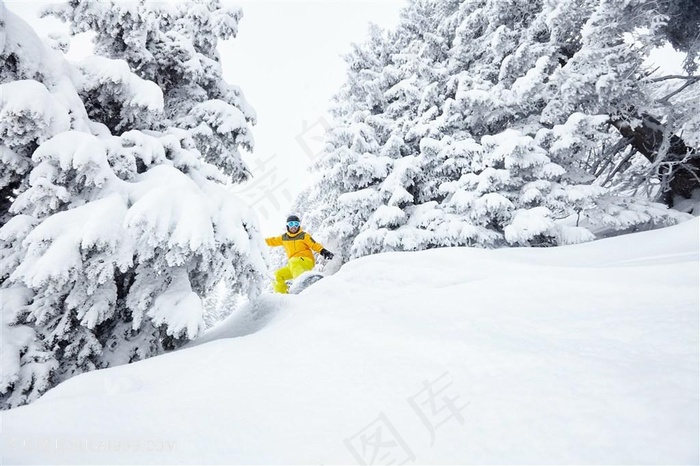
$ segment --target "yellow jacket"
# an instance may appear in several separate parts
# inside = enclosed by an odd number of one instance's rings
[[[268,246],[284,246],[288,259],[298,257],[309,258],[312,262],[316,262],[312,251],[319,253],[324,248],[321,244],[316,242],[309,234],[300,229],[297,233],[293,234],[288,232],[280,236],[267,238],[265,240]]]

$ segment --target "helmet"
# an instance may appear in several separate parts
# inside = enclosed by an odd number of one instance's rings
[[[298,216],[294,215],[289,215],[287,218],[286,225],[287,231],[291,233],[295,233],[299,231],[300,229],[300,220]],[[295,228],[295,231],[290,230]]]

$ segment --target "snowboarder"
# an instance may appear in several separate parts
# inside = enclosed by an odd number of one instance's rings
[[[275,272],[275,280],[273,283],[274,290],[279,293],[288,293],[286,281],[296,278],[304,272],[312,270],[315,264],[314,251],[318,253],[325,258],[331,260],[334,255],[313,239],[310,234],[301,229],[299,216],[291,215],[287,217],[286,226],[287,232],[280,236],[265,238],[267,245],[272,247],[279,246],[284,246],[288,259],[288,264]]]

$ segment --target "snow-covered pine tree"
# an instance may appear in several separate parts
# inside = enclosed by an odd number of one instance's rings
[[[381,236],[388,226],[402,226],[405,219],[398,206],[413,202],[413,175],[418,174],[419,159],[404,157],[417,149],[421,136],[431,132],[430,118],[422,115],[423,122],[414,114],[417,106],[429,116],[434,110],[440,71],[431,68],[438,56],[444,56],[445,46],[434,32],[439,23],[428,12],[433,6],[430,1],[410,1],[402,14],[401,25],[397,31],[385,33],[376,27],[370,28],[370,37],[364,45],[355,45],[346,58],[349,66],[347,83],[335,98],[335,106],[330,110],[337,123],[328,136],[327,153],[314,164],[320,175],[317,184],[301,194],[296,203],[298,211],[307,211],[306,221],[312,229],[322,231],[321,238],[326,237],[345,260],[358,254],[352,249],[356,237],[371,223]],[[369,238],[360,247],[372,252],[378,237]]]
[[[565,55],[565,65],[551,73],[549,82],[554,94],[542,112],[541,121],[547,128],[539,132],[544,147],[559,156],[565,156],[570,173],[583,167],[597,184],[606,188],[606,194],[596,198],[582,213],[582,223],[599,229],[601,224],[616,230],[623,230],[639,223],[663,224],[674,221],[664,210],[650,201],[658,200],[682,210],[690,210],[678,196],[691,197],[694,188],[687,181],[694,178],[693,171],[700,173],[700,160],[696,151],[685,144],[678,134],[693,134],[684,131],[697,123],[698,91],[691,89],[676,98],[672,105],[668,100],[669,92],[665,77],[659,78],[645,61],[654,48],[668,41],[668,22],[673,19],[663,15],[672,2],[631,2],[606,1],[588,5],[589,13],[579,28],[580,47]],[[586,157],[576,156],[583,146],[588,148]],[[700,21],[700,12],[696,11],[695,21]]]
[[[0,229],[3,329],[3,370],[0,388],[0,403],[6,408],[32,401],[47,389],[73,375],[93,369],[131,362],[177,347],[204,329],[202,299],[223,279],[232,293],[256,294],[260,289],[265,268],[263,243],[250,210],[229,193],[226,183],[246,176],[237,160],[239,146],[247,144],[245,136],[239,140],[242,110],[233,111],[215,99],[203,99],[199,89],[172,81],[172,87],[181,89],[180,98],[186,99],[186,90],[192,90],[203,105],[223,108],[217,128],[231,145],[220,167],[198,149],[196,140],[210,113],[194,111],[198,103],[182,114],[167,109],[167,99],[157,83],[133,73],[128,62],[120,58],[90,57],[75,70],[42,44],[28,26],[6,10],[5,20],[6,48],[24,40],[35,44],[38,57],[53,56],[56,61],[34,76],[9,74],[0,95],[8,96],[0,111],[17,117],[7,120],[0,144],[26,157],[30,164],[19,188],[12,191],[9,221]],[[45,124],[52,134],[25,137],[29,117]],[[215,44],[219,29],[210,28],[210,37],[179,36],[180,46],[188,50],[187,40]],[[175,70],[183,63],[164,55],[158,56],[159,66]],[[43,84],[31,78],[56,75],[56,82]],[[29,61],[20,45],[14,51],[18,62]],[[70,2],[72,8],[90,5],[99,9],[101,4],[90,2]],[[211,85],[224,90],[227,84],[213,80]],[[145,15],[157,24],[157,10]],[[27,117],[13,110],[27,108]],[[200,8],[198,18],[208,23],[203,13]],[[74,103],[74,111],[63,102]]]
[[[345,259],[350,257],[349,245],[367,220],[365,213],[376,208],[376,184],[387,176],[391,158],[400,156],[398,147],[392,152],[377,156],[379,148],[390,139],[395,146],[400,146],[400,142],[391,137],[391,121],[382,117],[381,113],[386,104],[384,93],[393,82],[387,82],[387,77],[381,73],[388,61],[389,49],[393,40],[377,27],[372,25],[367,45],[363,47],[355,45],[345,58],[349,67],[348,82],[335,98],[335,104],[331,111],[337,121],[344,122],[328,133],[326,154],[314,163],[326,175],[319,178],[313,190],[304,190],[296,200],[292,210],[308,213],[302,219],[306,229],[314,232],[324,230],[319,239]],[[344,195],[352,192],[352,197]]]
[[[7,9],[4,3],[0,2],[0,226],[4,225],[14,216],[10,209],[14,199],[29,187],[29,175],[33,168],[32,154],[39,145],[57,134],[70,129],[89,131],[89,122],[86,112],[69,76],[68,67],[58,52],[46,47],[26,23]],[[26,286],[7,283],[4,269],[0,280],[2,286],[0,296],[0,408],[18,405],[50,388],[52,383],[52,375],[59,365],[52,352],[36,333],[32,325],[18,325],[22,320],[21,312],[32,301],[33,293]],[[2,262],[16,260],[15,251],[2,247]],[[30,231],[28,223],[16,233],[21,237]]]
[[[12,199],[26,187],[26,178],[32,167],[31,155],[40,143],[61,132],[71,129],[88,130],[88,118],[83,105],[70,80],[63,59],[59,53],[47,48],[37,36],[29,32],[29,26],[0,3],[0,84],[4,88],[0,95],[0,227],[10,218],[9,209]],[[36,96],[29,99],[28,95]]]
[[[320,215],[319,234],[339,239],[345,258],[384,251],[423,249],[436,246],[465,245],[493,246],[510,244],[531,245],[565,244],[593,239],[593,232],[609,229],[622,231],[644,225],[673,223],[685,217],[655,202],[659,188],[642,195],[624,188],[619,172],[625,169],[635,147],[615,125],[615,117],[624,109],[650,109],[659,86],[647,79],[645,60],[651,47],[661,44],[664,21],[658,2],[569,0],[561,2],[467,0],[411,2],[385,51],[382,71],[369,61],[362,70],[355,59],[347,74],[349,84],[365,73],[397,77],[375,100],[388,102],[375,107],[371,118],[382,121],[396,142],[386,178],[374,180],[371,187],[352,184],[334,157],[334,135],[350,130],[358,96],[364,95],[366,86],[347,86],[343,98],[350,104],[337,107],[335,127],[329,134],[329,151],[315,166],[317,183],[304,194],[306,200],[324,196],[348,201],[334,206],[330,215]],[[674,118],[684,125],[667,126],[668,131],[691,127],[697,116],[692,111],[692,92],[674,95],[690,111]],[[363,153],[365,164],[383,163],[385,145],[381,143]],[[617,158],[602,170],[598,159],[611,156]],[[371,40],[355,54],[359,56],[374,49]],[[642,179],[649,185],[659,178],[647,172]],[[310,219],[316,217],[319,204],[311,203]],[[672,115],[668,107],[655,115]],[[345,219],[356,219],[350,229]]]
[[[103,57],[125,60],[132,71],[143,79],[156,83],[163,92],[165,119],[161,123],[166,127],[170,125],[188,129],[205,160],[217,166],[235,182],[245,181],[250,173],[241,158],[239,149],[252,149],[253,139],[248,123],[254,124],[256,115],[239,88],[224,81],[219,55],[216,47],[217,41],[236,37],[242,13],[240,7],[225,5],[219,0],[194,0],[182,2],[139,2],[120,3],[114,2],[71,1],[48,8],[44,14],[56,16],[69,24],[71,34],[93,31],[96,54]],[[100,108],[102,102],[97,102],[91,108]],[[103,85],[113,85],[102,80]]]

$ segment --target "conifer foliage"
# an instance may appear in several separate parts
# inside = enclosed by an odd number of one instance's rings
[[[567,0],[555,2],[524,0],[411,0],[405,8],[399,25],[393,32],[372,28],[367,42],[355,46],[347,56],[347,81],[336,97],[332,111],[335,121],[327,136],[327,151],[314,163],[315,181],[296,201],[310,228],[333,241],[344,260],[377,252],[463,245],[490,247],[513,245],[540,246],[568,244],[591,240],[598,235],[678,222],[688,216],[670,207],[689,210],[696,201],[686,201],[700,185],[698,153],[698,87],[690,76],[673,79],[655,73],[646,59],[652,49],[669,41],[687,54],[692,63],[696,38],[672,25],[673,2],[647,2],[639,0]],[[656,141],[644,151],[628,133],[637,131],[640,139]],[[688,145],[668,144],[683,134]]]
[[[70,23],[72,33],[95,31],[95,55],[72,67],[59,52],[46,46],[27,25],[0,2],[0,115],[1,185],[0,271],[2,311],[2,363],[0,402],[5,409],[31,401],[56,384],[80,372],[139,360],[181,345],[204,330],[203,301],[223,279],[231,293],[259,293],[265,268],[263,243],[250,210],[229,193],[226,185],[249,177],[238,150],[252,148],[251,126],[256,116],[239,89],[224,82],[216,49],[217,40],[235,36],[241,11],[223,7],[219,1],[114,3],[71,0],[48,11]]]

